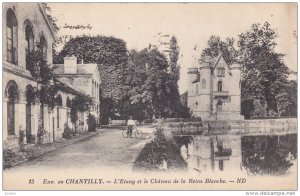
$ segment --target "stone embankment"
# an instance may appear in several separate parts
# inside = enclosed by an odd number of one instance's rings
[[[297,133],[297,118],[283,118],[281,119],[266,119],[246,120],[224,121],[203,121],[205,122],[197,121],[187,121],[189,120],[182,121],[179,119],[178,121],[169,119],[162,121],[157,124],[157,129],[162,129],[166,132],[171,133],[174,135],[199,135],[206,134],[204,135],[211,134],[276,134]]]

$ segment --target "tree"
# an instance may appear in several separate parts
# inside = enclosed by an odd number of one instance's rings
[[[158,94],[157,90],[161,84],[160,80],[158,80],[161,75],[166,71],[168,66],[167,61],[163,55],[158,50],[154,49],[150,50],[145,49],[139,52],[133,50],[130,54],[130,65],[127,71],[127,75],[126,84],[128,84],[129,89],[128,90],[128,96],[130,99],[131,104],[145,104],[149,106],[154,116],[157,110],[156,102],[158,99]]]
[[[142,118],[169,117],[178,117],[184,115],[184,108],[180,101],[180,96],[178,92],[177,76],[172,73],[168,73],[167,70],[169,65],[164,55],[155,49],[150,50],[146,49],[139,51],[131,50],[129,57],[129,66],[127,72],[126,84],[128,85],[127,95],[127,99],[124,100],[125,105],[124,112],[126,112],[126,108],[135,108],[135,110],[128,110],[134,112],[133,116],[139,118],[144,117]]]
[[[242,65],[242,102],[249,102],[256,100],[260,100],[264,106],[266,103],[265,112],[267,114],[271,111],[279,111],[281,107],[287,108],[288,103],[284,103],[285,101],[281,95],[285,94],[284,91],[288,85],[288,81],[287,79],[290,72],[287,66],[283,62],[283,55],[275,52],[277,33],[271,28],[269,23],[267,22],[262,25],[260,24],[253,24],[250,30],[245,33],[242,33],[239,37],[238,45],[240,49],[238,60]],[[260,108],[259,104],[254,104],[254,110],[259,110],[259,108],[255,108],[255,105]],[[280,97],[280,100],[276,99]]]
[[[206,48],[202,51],[200,61],[205,62],[208,60],[218,56],[221,52],[224,59],[227,64],[231,64],[237,62],[238,51],[236,50],[234,46],[235,40],[232,38],[226,38],[226,41],[222,41],[220,37],[213,35],[209,38],[208,43],[208,47]]]
[[[98,64],[100,71],[101,76],[101,80],[102,98],[112,98],[114,101],[121,100],[123,92],[123,88],[122,85],[124,81],[124,71],[127,65],[128,56],[128,52],[126,48],[126,44],[123,40],[112,37],[98,36],[83,36],[81,37],[71,38],[64,46],[62,50],[59,54],[55,61],[58,63],[63,63],[63,58],[66,56],[71,56],[73,55],[77,57],[79,64],[82,60],[85,63],[94,63]]]
[[[78,112],[83,112],[90,111],[90,107],[93,103],[93,101],[91,97],[87,95],[85,95],[81,94],[83,95],[78,96],[80,95],[75,96],[71,101],[71,106],[70,117],[71,121],[75,126],[78,119]]]
[[[170,42],[170,53],[169,51],[170,63],[169,61],[170,72],[173,74],[177,81],[179,80],[180,76],[180,66],[178,64],[179,48],[178,43],[177,45],[177,40],[175,36],[172,36]]]
[[[55,82],[55,77],[53,71],[56,68],[49,65],[44,57],[42,49],[40,45],[37,45],[36,50],[30,51],[26,54],[26,62],[27,68],[30,72],[33,78],[40,84],[40,88],[36,89],[36,95],[39,99],[42,104],[48,104],[49,110],[53,109],[55,101],[55,97],[59,89]]]
[[[50,7],[49,7],[47,3],[41,3],[43,6],[46,12],[46,14],[48,18],[48,19],[52,26],[54,31],[56,32],[60,29],[59,28],[57,25],[57,20],[56,18],[51,16],[51,11],[52,11]]]
[[[111,100],[113,104],[111,105],[117,106],[119,101],[121,101],[124,94],[124,89],[125,71],[127,66],[128,58],[128,52],[126,47],[126,43],[122,40],[117,38],[112,37],[98,36],[82,36],[80,37],[72,38],[65,44],[63,48],[55,59],[55,63],[63,63],[63,59],[65,56],[69,56],[73,55],[77,57],[79,64],[82,60],[85,63],[97,63],[100,71],[101,85],[101,104],[100,111],[104,120],[108,118],[109,113],[105,112],[111,110],[110,105],[102,104],[102,100]]]
[[[297,159],[297,144],[296,146],[297,140],[296,134],[284,135],[253,136],[243,136],[241,139],[242,161],[242,165],[248,173],[255,175],[283,175],[288,173],[290,168],[293,164],[293,159]]]
[[[285,116],[297,116],[297,81],[292,80],[288,82],[285,89],[281,89],[280,93],[275,97],[277,101],[278,105],[279,114]]]

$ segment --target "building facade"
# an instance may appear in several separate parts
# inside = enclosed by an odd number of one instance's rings
[[[46,137],[45,142],[53,142],[61,137],[66,124],[71,126],[69,115],[70,108],[67,101],[77,95],[82,93],[57,79],[54,82],[59,92],[55,96],[55,105],[52,110],[47,104],[41,102],[36,92],[41,89],[41,84],[33,78],[29,69],[31,65],[26,64],[26,56],[28,52],[36,49],[38,44],[42,49],[43,57],[51,66],[52,62],[52,45],[56,39],[55,33],[48,19],[42,4],[38,3],[3,3],[3,35],[2,39],[3,47],[2,55],[3,72],[2,85],[3,89],[2,93],[3,101],[3,122],[2,126],[3,134],[3,141],[5,149],[17,147],[18,145],[20,132],[23,131],[26,133],[26,139],[27,143],[38,143],[38,130],[42,129],[46,131]],[[87,124],[85,120],[81,130],[87,130]],[[83,116],[87,114],[79,114]]]
[[[194,116],[203,118],[201,120],[240,120],[244,118],[241,114],[241,83],[240,85],[241,68],[239,64],[234,64],[228,65],[225,61],[221,54],[220,55],[212,59],[207,62],[202,62],[199,67],[189,68],[188,71],[189,80],[188,83],[188,106],[191,110]]]
[[[59,80],[80,92],[93,98],[93,104],[91,107],[91,114],[95,116],[99,124],[100,112],[100,83],[101,85],[100,73],[97,64],[89,64],[77,63],[77,58],[73,56],[71,57],[64,57],[64,64],[55,64],[54,67],[55,67],[54,72],[56,76]]]

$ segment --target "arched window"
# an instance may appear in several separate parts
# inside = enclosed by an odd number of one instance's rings
[[[45,38],[43,37],[45,36],[41,36],[40,41],[40,45],[44,59],[47,59],[47,43]]]
[[[34,47],[34,36],[32,28],[28,23],[25,28],[25,36],[26,46],[25,44],[26,56],[29,52],[33,51]],[[26,62],[26,69],[29,70],[29,66],[30,66],[32,65],[28,65]]]
[[[26,49],[26,52],[33,51],[34,47],[34,36],[32,28],[28,23],[25,28],[25,33],[26,47],[25,45]]]
[[[205,89],[206,87],[206,80],[204,78],[202,81],[202,88]]]
[[[6,86],[6,94],[8,98],[7,109],[7,127],[8,135],[15,135],[15,113],[16,115],[15,107],[15,103],[17,99],[18,101],[19,95],[18,90],[18,86],[15,81],[9,81]]]
[[[67,97],[66,104],[66,105],[69,109],[71,106],[71,101],[69,97]]]
[[[7,22],[6,20],[7,26],[7,61],[13,63],[13,64],[17,64],[17,45],[18,47],[17,38],[17,32],[18,30],[17,25],[17,21],[16,17],[14,13],[11,9],[8,9],[7,14]]]
[[[218,91],[222,91],[222,81],[219,81],[218,84]]]

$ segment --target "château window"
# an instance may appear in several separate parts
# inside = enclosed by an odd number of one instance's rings
[[[196,94],[197,96],[199,92],[198,91],[198,84],[196,84]]]
[[[7,61],[13,63],[13,64],[17,64],[17,45],[18,47],[17,38],[17,32],[18,30],[17,25],[17,21],[16,17],[14,13],[10,8],[7,12],[7,25],[6,23],[7,29]]]
[[[219,81],[218,84],[218,91],[222,91],[222,81]]]
[[[202,88],[205,89],[206,87],[206,80],[204,78],[202,81]]]

